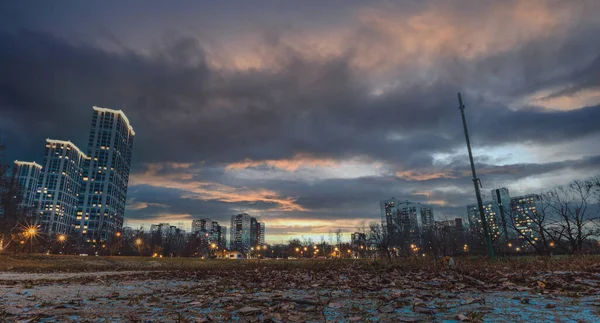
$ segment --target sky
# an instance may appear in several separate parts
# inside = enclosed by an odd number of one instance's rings
[[[491,199],[490,189],[505,186],[513,196],[539,192],[600,172],[600,5],[597,0],[563,1],[483,1],[479,0],[433,1],[62,1],[5,1],[0,3],[0,134],[6,146],[5,158],[42,162],[45,138],[70,140],[85,151],[93,106],[124,110],[136,132],[125,220],[134,227],[163,221],[188,228],[193,218],[209,217],[229,226],[230,215],[245,212],[266,222],[268,243],[296,237],[328,240],[334,230],[352,232],[364,223],[380,219],[379,201],[391,197],[434,205],[435,220],[465,217],[466,205],[475,201],[456,92],[462,92],[477,167],[485,199]]]

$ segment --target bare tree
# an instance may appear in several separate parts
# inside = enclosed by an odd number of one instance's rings
[[[598,208],[590,207],[598,201],[594,201],[597,188],[593,180],[580,181],[576,180],[567,185],[556,188],[543,195],[543,199],[548,203],[548,211],[550,216],[554,216],[557,220],[549,229],[558,240],[564,240],[568,245],[570,253],[573,254],[581,252],[584,243],[589,237],[596,236],[600,233],[598,226],[599,217]]]
[[[378,251],[381,255],[385,255],[388,260],[391,260],[390,241],[388,231],[382,224],[374,221],[369,223],[369,231],[368,240],[372,242]]]
[[[551,248],[555,240],[550,229],[556,221],[549,221],[547,214],[549,213],[550,202],[544,194],[534,196],[537,202],[534,210],[525,210],[518,213],[514,211],[514,207],[519,207],[525,209],[525,205],[518,205],[518,202],[505,211],[507,220],[507,226],[517,235],[516,239],[524,241],[536,251],[539,255],[551,255]],[[505,242],[510,244],[510,240]]]
[[[342,230],[338,228],[335,232],[336,242],[337,247],[341,250],[342,238]]]
[[[11,168],[0,161],[0,206],[1,210],[0,217],[0,253],[8,249],[13,241],[18,238],[22,227],[27,219],[28,209],[20,207],[22,199],[22,194],[20,185],[13,171],[11,175]]]
[[[595,176],[590,180],[593,186],[593,193],[596,199],[598,204],[600,205],[600,174],[599,174]]]

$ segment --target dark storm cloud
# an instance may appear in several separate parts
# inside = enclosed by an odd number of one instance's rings
[[[255,45],[261,49],[264,68],[222,68],[211,65],[207,40],[170,32],[156,38],[150,48],[137,49],[106,28],[102,33],[112,46],[101,46],[82,37],[64,38],[45,32],[9,28],[0,33],[0,124],[11,158],[40,160],[45,137],[71,140],[85,150],[92,105],[125,110],[137,134],[134,147],[133,174],[140,174],[149,166],[171,161],[192,163],[191,168],[160,168],[154,176],[190,175],[178,181],[212,182],[228,185],[230,190],[247,192],[258,187],[277,192],[281,197],[292,196],[305,212],[275,212],[278,204],[264,199],[228,202],[190,197],[185,187],[132,186],[128,195],[131,206],[126,215],[134,221],[162,214],[212,216],[225,221],[228,215],[245,209],[260,210],[275,217],[354,218],[377,215],[379,199],[390,197],[440,203],[439,211],[451,214],[462,211],[472,196],[468,167],[463,160],[439,164],[432,155],[465,149],[456,92],[463,91],[474,147],[524,144],[543,145],[574,141],[599,134],[600,106],[596,105],[567,111],[549,110],[527,102],[527,96],[550,88],[549,98],[567,96],[598,87],[600,42],[590,42],[598,32],[598,25],[581,23],[563,33],[548,32],[501,49],[476,56],[467,55],[474,42],[462,50],[435,51],[426,69],[418,63],[405,62],[393,65],[384,54],[382,80],[369,74],[378,68],[357,68],[355,62],[364,60],[362,50],[378,43],[394,42],[394,36],[383,33],[380,24],[358,28],[349,44],[344,44],[336,55],[310,56],[288,43],[295,30],[293,24],[266,32]],[[326,178],[312,182],[237,177],[221,169],[228,164],[248,159],[261,161],[293,158],[298,153],[308,153],[313,158],[343,159],[358,156],[390,166],[391,174],[347,179]],[[591,172],[599,167],[597,157],[542,164],[493,165],[493,160],[501,155],[478,160],[481,178],[490,185],[553,172],[571,167]],[[487,11],[487,4],[463,2],[450,12],[458,18]],[[435,175],[426,181],[393,176],[407,171]],[[597,147],[590,147],[590,156],[600,153]],[[424,10],[415,4],[411,10]]]
[[[86,44],[69,42],[43,33],[21,32],[0,34],[2,69],[5,73],[0,94],[3,116],[16,120],[27,130],[28,136],[41,139],[48,136],[68,138],[77,143],[84,142],[91,105],[121,108],[128,114],[138,134],[135,161],[142,162],[170,160],[223,162],[240,160],[244,158],[263,159],[290,156],[299,151],[309,151],[318,156],[368,155],[377,158],[398,158],[398,151],[411,151],[415,155],[451,149],[462,142],[457,110],[453,109],[456,89],[449,76],[428,84],[417,84],[375,97],[369,95],[367,86],[349,66],[347,57],[343,56],[318,62],[305,59],[291,49],[275,44],[271,50],[283,52],[284,68],[276,72],[254,70],[222,73],[207,66],[201,45],[197,40],[175,36],[168,38],[148,56],[129,52],[107,52]],[[523,141],[567,140],[597,132],[594,120],[598,115],[599,107],[564,112],[549,112],[538,110],[512,111],[502,106],[484,104],[485,119],[474,124],[478,136],[485,136],[490,144]],[[391,133],[401,133],[406,139],[393,142],[395,149],[385,138]],[[546,131],[559,127],[560,132]]]

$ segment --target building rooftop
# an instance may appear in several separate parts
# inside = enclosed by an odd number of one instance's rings
[[[47,138],[46,141],[46,142],[56,144],[68,145],[74,148],[82,157],[87,158],[86,154],[83,153],[76,145],[69,141],[59,140]]]
[[[122,110],[117,110],[99,107],[97,106],[93,106],[93,109],[96,111],[111,113],[120,115],[127,125],[133,136],[135,133],[132,126],[130,124],[128,119]]]
[[[43,167],[35,162],[30,162],[15,160],[14,163],[18,165],[26,165],[35,167],[40,168],[42,168]]]

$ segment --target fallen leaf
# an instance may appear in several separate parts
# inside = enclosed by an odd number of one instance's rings
[[[257,314],[261,312],[261,309],[255,307],[251,307],[247,306],[238,310],[238,311],[240,314],[245,315]]]
[[[466,321],[470,319],[466,316],[467,315],[462,314],[458,314],[456,317],[457,319],[461,321]]]
[[[393,306],[389,305],[386,305],[379,308],[379,310],[380,312],[385,313],[391,313],[395,311],[393,310],[395,310]]]
[[[328,307],[336,309],[338,309],[344,306],[344,304],[340,302],[333,302],[329,303]]]
[[[418,313],[427,314],[435,314],[440,312],[441,311],[437,308],[433,307],[428,307],[418,306],[413,308],[413,310]]]

